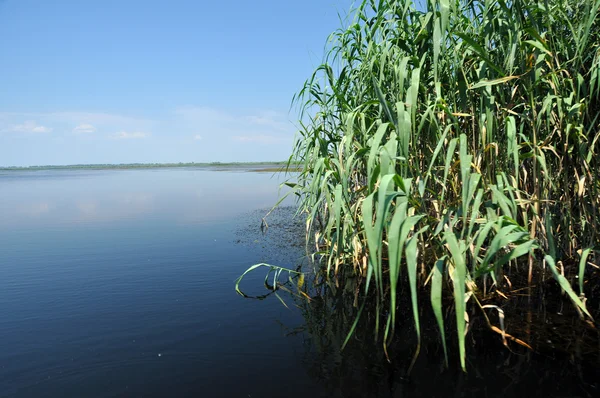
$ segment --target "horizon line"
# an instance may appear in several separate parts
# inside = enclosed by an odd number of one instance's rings
[[[0,166],[0,170],[31,169],[67,168],[85,167],[89,168],[110,167],[125,167],[129,166],[144,167],[161,167],[169,166],[182,167],[189,166],[234,165],[250,165],[273,164],[285,164],[289,162],[286,159],[281,161],[255,161],[223,162],[219,161],[209,162],[148,162],[122,163],[89,163],[53,165],[52,164],[44,165],[14,166]]]

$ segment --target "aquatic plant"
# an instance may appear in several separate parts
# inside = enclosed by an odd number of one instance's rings
[[[443,296],[452,297],[461,367],[465,370],[465,335],[468,328],[468,306],[479,308],[483,314],[501,308],[483,304],[481,298],[511,282],[507,272],[532,278],[548,268],[583,317],[591,318],[585,296],[586,271],[595,266],[599,245],[600,162],[598,158],[600,101],[600,0],[428,0],[416,7],[411,0],[363,0],[353,13],[349,23],[332,34],[323,61],[295,98],[303,121],[290,160],[303,166],[296,182],[290,184],[299,198],[300,210],[308,213],[306,234],[314,234],[315,254],[322,256],[328,276],[359,276],[358,315],[344,343],[351,338],[366,301],[375,301],[374,332],[385,350],[394,335],[399,315],[398,296],[408,293],[418,342],[415,359],[421,345],[419,288],[430,289],[430,307],[435,315],[445,353],[446,347]],[[490,327],[506,338],[506,330],[490,323]],[[570,284],[575,276],[578,280],[578,294]]]
[[[420,320],[423,346],[408,379],[407,371],[416,342],[414,323],[409,317],[398,317],[394,338],[387,347],[391,361],[387,361],[383,349],[370,337],[371,321],[368,314],[374,315],[374,302],[367,302],[352,339],[357,341],[339,350],[347,335],[348,320],[354,320],[359,309],[355,304],[354,284],[360,279],[355,277],[344,279],[344,284],[338,286],[337,280],[322,274],[305,284],[305,290],[310,299],[297,295],[287,295],[286,301],[297,306],[304,320],[301,326],[294,325],[288,329],[289,335],[301,335],[305,346],[304,361],[307,372],[321,383],[329,396],[390,397],[394,396],[475,397],[484,392],[486,396],[519,396],[521,391],[534,391],[541,396],[593,396],[600,385],[600,369],[595,365],[600,358],[598,347],[598,333],[589,327],[587,333],[572,327],[572,321],[578,322],[567,315],[573,307],[566,306],[561,314],[554,310],[564,306],[559,296],[551,296],[543,302],[535,300],[527,304],[528,297],[507,301],[504,311],[509,311],[508,328],[518,333],[516,325],[529,325],[529,311],[539,316],[533,325],[540,331],[552,324],[553,333],[534,333],[530,340],[535,346],[535,350],[512,344],[509,350],[504,348],[501,340],[491,333],[483,317],[473,317],[470,322],[469,337],[476,342],[467,346],[466,359],[468,368],[477,370],[464,374],[458,365],[445,370],[440,360],[444,354],[433,311],[422,311]],[[409,308],[410,302],[408,295],[399,295],[399,308]],[[458,363],[458,352],[454,349],[449,352],[450,363]],[[448,310],[443,316],[452,323],[453,314]],[[427,292],[421,289],[419,294],[427,300]],[[559,346],[560,337],[569,344]]]

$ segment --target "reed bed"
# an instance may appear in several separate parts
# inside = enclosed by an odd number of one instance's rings
[[[306,230],[316,244],[313,254],[322,258],[326,274],[332,278],[359,277],[356,294],[358,313],[343,345],[351,339],[366,302],[374,303],[373,331],[386,353],[400,317],[412,316],[418,341],[415,358],[420,349],[420,311],[425,307],[432,308],[446,353],[446,328],[443,315],[449,296],[454,311],[460,366],[465,369],[465,336],[469,323],[468,309],[478,308],[484,315],[497,312],[499,324],[489,326],[506,338],[501,307],[484,303],[482,298],[510,283],[509,275],[522,275],[530,281],[548,269],[584,319],[592,317],[586,306],[586,276],[598,269],[600,180],[599,142],[600,45],[599,0],[427,0],[417,6],[410,0],[364,0],[354,9],[348,23],[330,36],[324,60],[295,98],[303,120],[290,161],[303,167],[292,187],[299,198],[300,210],[307,214]],[[410,313],[399,310],[399,295],[410,296]],[[430,291],[429,303],[419,301],[421,288]]]

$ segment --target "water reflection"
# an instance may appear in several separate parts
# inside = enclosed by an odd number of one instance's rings
[[[343,351],[341,348],[359,311],[358,292],[361,287],[359,281],[351,278],[345,284],[322,277],[318,272],[301,288],[290,281],[282,281],[280,294],[287,292],[286,298],[298,307],[304,319],[303,326],[288,329],[289,335],[302,336],[304,343],[304,363],[307,371],[324,392],[323,396],[340,397],[501,397],[509,396],[548,397],[600,397],[600,335],[596,329],[587,327],[578,319],[575,310],[567,311],[568,302],[559,303],[555,300],[533,301],[529,309],[535,313],[533,328],[539,332],[537,338],[528,341],[534,347],[533,352],[515,343],[505,347],[499,335],[489,331],[482,317],[472,312],[471,325],[467,341],[467,373],[463,373],[460,369],[453,323],[455,317],[450,304],[446,306],[446,320],[450,367],[445,367],[443,350],[434,316],[425,308],[421,313],[421,350],[412,370],[408,373],[414,356],[417,341],[407,292],[401,292],[399,306],[404,317],[400,317],[395,337],[388,350],[390,361],[385,357],[381,336],[376,340],[373,330],[376,309],[368,303],[360,316],[355,333]],[[563,330],[563,346],[555,345],[550,351],[545,343],[556,330],[553,324],[539,324],[545,319],[551,323],[549,315],[560,307],[564,308],[558,317],[570,324],[570,328]],[[512,308],[505,308],[514,333],[524,338],[522,331],[528,315],[517,301]],[[421,303],[428,303],[428,292],[424,292],[419,299]],[[552,292],[555,297],[560,297],[560,292]],[[316,268],[312,265],[304,269]]]
[[[63,220],[68,223],[80,223],[109,222],[140,217],[155,210],[155,195],[151,193],[137,192],[130,192],[121,194],[109,196],[103,200],[91,198],[75,199],[73,204],[74,206],[72,215],[67,212],[63,213]],[[66,210],[71,210],[71,204],[66,204]]]
[[[443,370],[443,353],[434,322],[425,310],[422,316],[423,349],[410,377],[406,373],[415,348],[411,314],[408,310],[390,352],[392,363],[388,363],[372,334],[373,311],[366,308],[354,337],[343,352],[339,349],[356,314],[356,286],[308,277],[302,290],[310,299],[288,286],[291,293],[280,293],[292,310],[285,309],[273,294],[263,301],[245,300],[236,295],[232,283],[249,265],[260,262],[294,266],[304,253],[304,243],[298,239],[305,227],[301,219],[290,220],[293,208],[272,213],[267,234],[260,232],[260,219],[277,199],[278,181],[267,174],[240,172],[222,173],[192,170],[111,171],[0,174],[0,358],[0,395],[11,397],[66,396],[104,397],[109,396],[290,396],[364,397],[465,396],[598,396],[599,349],[589,350],[590,341],[600,346],[598,337],[589,331],[577,348],[563,352],[547,351],[531,354],[512,346],[513,353],[503,347],[498,335],[491,335],[473,320],[470,335],[468,374],[457,371],[458,358],[450,355],[451,369]],[[537,322],[559,324],[560,303],[547,302]],[[249,275],[244,285],[250,295],[261,295],[264,274]],[[579,329],[563,319],[562,326],[575,335]],[[507,322],[514,331],[523,319],[508,318]],[[450,310],[446,315],[449,331],[454,317]],[[544,336],[534,328],[530,328],[531,336]],[[599,308],[596,301],[588,307]],[[506,314],[520,313],[516,308]],[[420,302],[429,302],[426,294]]]
[[[278,193],[278,184],[284,180],[281,175],[273,177],[267,173],[256,173],[240,170],[236,172],[217,172],[205,170],[166,170],[153,170],[41,171],[12,172],[0,175],[0,229],[26,225],[32,228],[44,228],[49,225],[68,227],[99,222],[110,223],[122,223],[136,218],[159,219],[181,224],[191,224],[215,221],[241,214],[252,209],[271,206]]]
[[[291,387],[297,396],[311,396],[315,391],[297,359],[301,341],[286,337],[277,321],[290,325],[300,321],[299,313],[286,310],[277,302],[254,303],[238,299],[232,282],[250,264],[261,261],[279,262],[298,257],[301,249],[288,245],[268,245],[259,229],[260,218],[278,198],[278,181],[269,174],[238,171],[175,170],[147,170],[16,172],[0,174],[0,390],[1,397],[197,397],[202,396],[259,397]],[[242,236],[236,236],[237,230],[248,224],[250,229]],[[272,375],[284,371],[273,385]],[[261,279],[249,278],[249,284],[259,284]],[[234,243],[243,238],[248,245]]]
[[[36,203],[28,203],[21,205],[17,206],[17,212],[30,217],[38,217],[49,212],[54,205],[46,202],[40,202]]]

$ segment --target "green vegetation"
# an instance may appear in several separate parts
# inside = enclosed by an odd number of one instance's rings
[[[332,34],[326,57],[296,98],[302,109],[303,124],[290,161],[303,163],[303,170],[293,187],[300,199],[300,210],[308,214],[307,231],[313,236],[327,276],[339,280],[359,277],[358,314],[344,344],[350,340],[366,303],[376,303],[371,325],[385,352],[394,335],[399,315],[399,297],[409,297],[419,353],[421,312],[427,305],[434,313],[445,353],[447,349],[445,313],[450,303],[455,314],[454,327],[461,366],[465,370],[465,336],[472,311],[483,314],[491,329],[506,337],[501,306],[484,303],[488,297],[511,286],[511,278],[532,281],[548,269],[584,318],[592,319],[586,305],[587,278],[597,270],[600,246],[600,161],[598,156],[600,132],[600,0],[428,0],[424,7],[416,8],[410,0],[364,0],[358,7],[350,24]],[[418,300],[423,289],[429,290],[429,304]],[[498,312],[498,327],[489,321],[492,312]]]
[[[61,170],[84,169],[98,170],[111,169],[140,169],[163,168],[178,168],[201,167],[235,168],[258,167],[268,171],[279,171],[281,167],[290,166],[290,162],[236,162],[224,163],[220,162],[204,163],[181,163],[143,163],[121,164],[89,164],[67,165],[47,165],[19,167],[0,167],[0,171],[27,171],[50,170]]]

